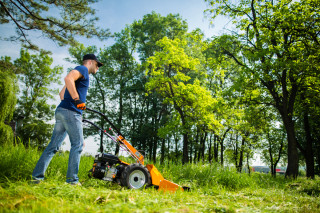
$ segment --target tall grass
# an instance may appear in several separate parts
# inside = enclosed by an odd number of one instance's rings
[[[235,168],[229,167],[221,167],[220,164],[215,163],[211,164],[187,164],[183,165],[178,163],[174,164],[156,165],[161,172],[163,173],[165,178],[174,180],[174,181],[182,183],[192,187],[209,187],[219,189],[234,190],[238,190],[246,188],[277,188],[282,187],[286,184],[292,182],[292,180],[288,180],[281,176],[274,178],[269,175],[265,174],[257,173],[241,173],[237,172]]]
[[[204,187],[217,188],[215,189],[237,190],[249,187],[254,188],[281,187],[291,181],[283,178],[284,177],[273,178],[269,175],[253,173],[254,174],[238,173],[234,168],[222,167],[218,164],[188,164],[182,165],[181,163],[171,164],[166,163],[163,165],[156,164],[156,166],[165,178],[181,185],[185,185],[193,188]],[[12,181],[21,180],[30,180],[32,172],[42,152],[37,150],[37,148],[25,148],[23,144],[19,144],[15,145],[6,145],[0,149],[0,155],[1,159],[0,164],[0,181],[2,182],[6,180]],[[67,152],[57,152],[53,158],[46,172],[46,178],[54,180],[65,180],[65,176],[67,172],[69,153]],[[93,160],[92,156],[82,155],[79,170],[79,178],[82,183],[88,179],[88,171],[92,168]]]
[[[30,148],[26,149],[23,144],[19,144],[15,145],[5,145],[1,147],[0,152],[0,171],[1,169],[0,176],[0,181],[4,181],[6,179],[13,181],[18,180],[22,180],[30,177],[31,174],[30,171],[32,172],[36,162],[40,158],[40,153],[34,148]]]
[[[26,149],[22,143],[19,143],[15,145],[6,145],[1,147],[0,152],[0,182],[8,181],[27,180],[31,180],[31,175],[35,166],[41,155],[43,151],[40,151],[36,148],[30,147]],[[51,179],[57,180],[61,180],[66,178],[67,169],[69,156],[69,152],[57,152],[53,158],[46,172],[46,178]],[[93,156],[88,156],[82,155],[81,160],[79,171],[79,178],[82,179],[86,178],[88,173],[88,168],[92,167],[93,160]]]
[[[282,177],[273,178],[268,175],[255,173],[251,174],[241,174],[232,168],[224,168],[214,164],[185,164],[173,164],[155,165],[165,178],[178,184],[192,187],[190,192],[163,193],[151,188],[143,190],[131,190],[125,189],[114,183],[88,178],[87,171],[92,168],[93,156],[82,156],[80,165],[79,176],[82,187],[74,186],[65,183],[69,152],[56,153],[49,166],[46,173],[46,181],[38,185],[29,184],[32,172],[42,152],[34,148],[25,148],[22,144],[2,146],[0,150],[0,212],[134,212],[258,212],[320,212],[319,193],[320,179],[312,180],[301,179],[295,180],[287,180]]]

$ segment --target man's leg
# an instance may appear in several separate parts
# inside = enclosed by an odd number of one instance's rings
[[[51,140],[49,144],[44,151],[41,156],[37,163],[35,168],[32,174],[33,179],[36,180],[43,180],[44,178],[44,174],[51,160],[54,155],[59,149],[62,143],[66,136],[66,130],[63,124],[62,119],[64,115],[63,114],[59,108],[56,110],[55,117],[56,121]]]
[[[81,154],[83,147],[83,135],[82,116],[76,112],[70,111],[71,117],[68,121],[67,131],[68,133],[71,145],[67,174],[67,178],[66,182],[69,183],[73,184],[78,183],[79,180],[78,175],[80,160]]]

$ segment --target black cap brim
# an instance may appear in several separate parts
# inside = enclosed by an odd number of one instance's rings
[[[102,65],[104,64],[98,61],[95,61],[98,63],[98,67],[104,66]]]

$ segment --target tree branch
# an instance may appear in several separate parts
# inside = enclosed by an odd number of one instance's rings
[[[247,66],[238,60],[232,53],[227,50],[223,48],[222,48],[225,54],[232,58],[237,64],[243,67],[246,67],[247,69]]]
[[[242,13],[246,15],[251,21],[253,21],[252,17],[244,11],[237,10],[228,5],[224,0],[224,3],[228,9],[229,9],[234,13]]]
[[[21,26],[17,21],[11,14],[3,2],[4,1],[0,1],[0,5],[4,8],[5,11],[10,17],[14,22],[18,28],[21,32],[23,36],[24,37],[26,42],[31,46],[33,46],[30,42],[26,37],[25,32],[24,34],[23,30],[31,30],[30,28],[28,29]]]
[[[48,19],[44,19],[33,14],[22,1],[18,0],[15,1],[17,1],[21,4],[20,5],[28,11],[29,15],[30,15],[36,19],[43,21],[46,21],[54,23],[56,25],[60,26],[60,24],[56,22],[52,21],[54,20]],[[26,14],[26,13],[17,6],[18,8]],[[11,0],[10,0],[11,2],[13,1]],[[16,5],[15,2],[14,4]]]

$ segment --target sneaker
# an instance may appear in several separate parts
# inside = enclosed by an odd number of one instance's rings
[[[73,182],[68,184],[73,185],[81,186],[83,185],[79,182]]]
[[[34,179],[29,182],[31,184],[40,184],[41,182],[41,180]]]

